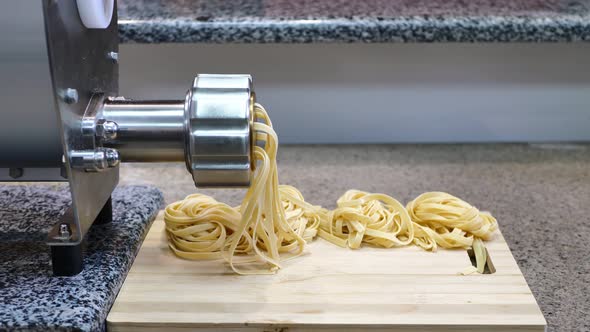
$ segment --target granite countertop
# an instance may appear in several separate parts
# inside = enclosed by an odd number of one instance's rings
[[[355,42],[535,42],[590,41],[590,0],[528,0],[524,1],[504,0],[294,0],[119,0],[119,26],[121,42],[152,43],[270,43]]]
[[[301,190],[307,201],[334,209],[337,198],[347,190],[352,188],[389,194],[405,203],[425,191],[445,191],[460,197],[497,217],[502,231],[549,324],[549,331],[590,331],[590,261],[587,256],[590,251],[590,175],[590,144],[565,145],[476,144],[472,145],[370,145],[348,146],[282,146],[279,150],[279,174],[281,183],[294,185]],[[121,180],[125,183],[148,183],[158,186],[164,193],[167,202],[172,202],[196,191],[191,178],[182,163],[174,164],[126,164],[122,166]],[[199,190],[233,206],[240,203],[245,190]]]
[[[163,205],[162,193],[154,187],[142,186],[119,187],[113,193],[113,221],[108,224],[92,226],[86,238],[84,269],[80,274],[70,277],[53,277],[49,249],[45,242],[49,230],[70,203],[69,191],[66,184],[37,184],[33,185],[0,185],[0,331],[104,331],[106,317],[123,282],[154,216]]]

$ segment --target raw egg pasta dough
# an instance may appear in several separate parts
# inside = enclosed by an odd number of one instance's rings
[[[263,147],[255,146],[253,152],[255,169],[252,182],[240,206],[233,207],[202,194],[189,195],[183,200],[168,205],[165,210],[166,231],[170,249],[181,258],[197,260],[212,259],[224,259],[237,274],[270,274],[279,269],[281,262],[301,254],[306,243],[318,236],[336,245],[353,249],[360,248],[363,243],[384,248],[400,247],[414,244],[426,250],[435,251],[439,246],[445,248],[473,248],[476,255],[477,271],[483,273],[486,258],[485,247],[481,241],[489,239],[497,227],[497,222],[489,213],[483,212],[458,198],[444,192],[431,192],[420,195],[404,207],[400,202],[387,195],[350,190],[338,199],[336,209],[330,210],[308,203],[297,189],[291,186],[279,185],[276,161],[278,139],[267,113],[261,105],[256,104],[253,128],[257,140]]]

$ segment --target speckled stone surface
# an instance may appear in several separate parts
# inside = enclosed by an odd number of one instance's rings
[[[162,193],[157,188],[146,186],[130,186],[117,188],[113,194],[113,223],[93,226],[87,236],[84,272],[72,277],[53,277],[50,262],[50,252],[44,241],[48,231],[70,203],[66,185],[36,185],[32,186],[8,185],[0,187],[0,331],[10,330],[25,331],[31,330],[42,331],[104,331],[106,316],[111,307],[151,222],[163,203]]]
[[[294,185],[300,189],[309,202],[333,208],[338,197],[347,190],[353,188],[392,195],[404,203],[426,191],[446,191],[463,198],[478,207],[492,212],[497,218],[504,235],[549,324],[549,331],[590,331],[590,240],[590,145],[491,145],[378,145],[344,146],[282,146],[279,150],[279,171],[281,183]],[[128,183],[147,183],[159,186],[169,203],[196,191],[183,164],[123,165],[121,178]],[[239,204],[244,190],[200,190],[224,202]]]
[[[501,42],[590,41],[590,0],[528,0],[524,1],[502,0],[275,0],[119,0],[119,27],[121,42],[157,43],[170,42],[189,43],[196,42],[219,43],[300,43],[323,42]]]

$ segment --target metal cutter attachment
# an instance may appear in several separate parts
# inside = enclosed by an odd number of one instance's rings
[[[170,101],[137,101],[120,98],[107,98],[95,118],[85,120],[94,124],[94,131],[101,144],[120,157],[121,161],[145,162],[158,161],[184,161],[197,187],[215,187],[248,186],[250,182],[252,109],[254,100],[251,77],[247,75],[219,75],[203,74],[196,77],[184,100]],[[100,161],[95,165],[90,167],[83,165],[89,172],[107,163]]]

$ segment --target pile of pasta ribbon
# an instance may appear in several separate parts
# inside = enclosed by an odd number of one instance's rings
[[[388,195],[349,190],[337,200],[337,209],[330,210],[308,203],[296,188],[286,185],[279,185],[276,161],[278,139],[266,110],[256,103],[254,129],[256,137],[263,147],[255,146],[253,151],[256,167],[251,184],[240,206],[232,207],[203,194],[194,194],[167,206],[165,212],[166,231],[170,249],[181,258],[197,260],[208,259],[224,259],[237,274],[272,274],[281,267],[280,262],[301,255],[306,244],[318,236],[338,246],[358,249],[363,244],[387,248],[407,246],[413,244],[427,250],[436,251],[439,246],[445,248],[474,248],[478,272],[483,273],[485,262],[485,247],[481,241],[489,239],[498,227],[496,219],[489,213],[480,211],[463,200],[443,192],[428,192],[417,197],[405,206]]]

